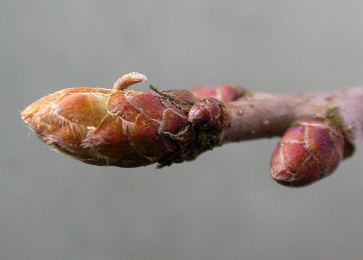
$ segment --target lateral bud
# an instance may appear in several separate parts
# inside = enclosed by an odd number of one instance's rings
[[[298,121],[286,131],[272,156],[271,165],[271,174],[274,180],[283,185],[298,187],[308,185],[329,175],[335,171],[344,156],[344,148],[345,142],[342,132],[337,125],[329,120],[321,118],[306,118]]]
[[[212,130],[217,129],[219,130],[222,126],[221,118],[222,116],[222,111],[219,104],[217,100],[213,98],[208,98],[206,99],[202,99],[197,101],[192,107],[189,112],[188,117],[188,121],[192,123],[195,126],[202,129],[208,129]]]

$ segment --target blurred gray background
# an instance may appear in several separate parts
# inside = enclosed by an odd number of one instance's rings
[[[226,145],[204,154],[194,161],[157,170],[154,165],[135,169],[90,166],[56,153],[44,145],[22,122],[19,113],[23,108],[44,95],[69,87],[83,86],[111,88],[114,81],[125,72],[138,71],[148,75],[148,83],[161,89],[190,88],[199,84],[237,83],[250,90],[278,93],[291,93],[340,89],[363,84],[363,2],[359,0],[297,1],[293,0],[261,1],[184,0],[176,1],[157,0],[153,1],[21,1],[0,0],[0,118],[0,259],[106,259],[209,259],[363,259],[363,148],[359,147],[354,157],[345,161],[331,177],[306,188],[290,189],[276,184],[269,176],[270,157],[277,143],[277,138]],[[148,90],[146,83],[134,87],[138,90]]]

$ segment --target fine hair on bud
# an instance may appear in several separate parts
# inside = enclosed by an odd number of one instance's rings
[[[344,138],[342,132],[338,126],[329,120],[322,118],[306,118],[298,121],[287,130],[283,136],[272,156],[271,165],[271,174],[274,180],[284,185],[296,187],[308,185],[329,175],[336,170],[344,155]]]

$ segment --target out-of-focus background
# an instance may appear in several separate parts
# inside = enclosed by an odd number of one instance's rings
[[[188,88],[201,84],[237,83],[250,90],[277,93],[291,93],[340,89],[363,84],[363,2],[359,0],[297,1],[293,0],[261,1],[198,1],[136,0],[112,1],[21,1],[0,0],[0,134],[0,259],[88,259],[174,259],[321,259],[363,259],[363,150],[360,146],[353,157],[345,161],[332,176],[307,188],[291,189],[276,184],[269,176],[270,157],[277,143],[277,138],[226,145],[204,154],[194,161],[157,170],[154,165],[135,169],[90,166],[56,153],[44,145],[23,123],[19,113],[23,108],[44,95],[69,87],[83,86],[111,88],[115,80],[124,73],[136,70],[147,75],[150,83],[161,89]],[[138,90],[149,90],[146,83],[133,87]]]

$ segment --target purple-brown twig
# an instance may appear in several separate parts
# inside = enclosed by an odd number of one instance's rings
[[[43,141],[61,151],[86,163],[98,165],[111,165],[123,167],[135,167],[158,163],[159,167],[194,159],[202,152],[230,142],[284,135],[272,158],[272,175],[279,183],[292,186],[300,186],[309,184],[333,172],[343,158],[350,156],[363,137],[363,87],[358,87],[345,90],[320,93],[274,95],[265,93],[249,92],[235,85],[201,86],[190,91],[184,90],[161,91],[151,86],[152,92],[143,92],[127,90],[130,85],[147,80],[145,76],[139,73],[130,73],[123,76],[116,81],[113,89],[81,88],[65,89],[42,98],[26,108],[22,113],[22,118]]]

